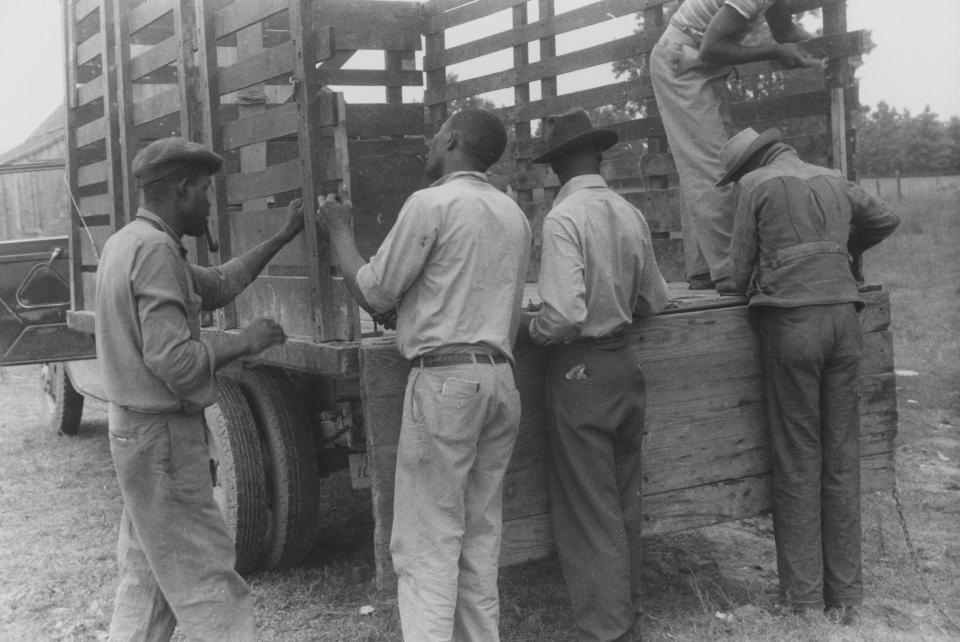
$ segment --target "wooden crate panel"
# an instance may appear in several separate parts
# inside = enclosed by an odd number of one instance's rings
[[[168,12],[172,11],[173,7],[171,0],[146,0],[129,11],[128,24],[129,33],[134,33],[158,19]]]
[[[230,174],[226,176],[227,199],[230,203],[235,203],[281,193],[296,189],[302,186],[301,164],[299,160],[291,160],[256,171],[240,174]]]
[[[221,94],[227,94],[257,84],[284,74],[291,75],[293,67],[293,45],[288,41],[265,50],[260,53],[249,57],[219,71],[219,90]]]
[[[239,324],[241,328],[258,317],[270,317],[282,326],[288,336],[312,336],[313,332],[311,325],[312,314],[309,281],[304,277],[282,277],[260,276],[239,296],[235,299]]]
[[[182,99],[180,91],[174,84],[169,88],[141,101],[133,102],[133,125],[139,125],[156,120],[166,115],[179,113]]]
[[[180,44],[178,37],[173,36],[130,59],[130,80],[136,80],[158,69],[176,61],[179,52]]]
[[[288,9],[289,0],[236,0],[216,13],[214,17],[214,27],[215,37],[219,39],[263,20],[268,17]]]
[[[223,141],[224,149],[232,149],[285,136],[295,136],[298,130],[297,119],[297,106],[294,102],[265,110],[259,113],[228,122],[223,125]]]
[[[281,228],[286,218],[287,212],[286,208],[273,208],[264,210],[255,210],[230,213],[229,228],[231,243],[231,254],[238,256],[269,238]],[[268,265],[273,266],[306,266],[307,256],[303,236],[299,235],[278,252]]]

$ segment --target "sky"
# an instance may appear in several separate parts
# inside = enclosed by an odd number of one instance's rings
[[[927,105],[944,120],[960,115],[960,0],[912,0],[909,4],[909,15],[905,16],[906,3],[889,0],[848,0],[848,28],[870,30],[875,47],[858,70],[861,103],[874,108],[881,99],[901,111],[907,109],[912,113],[921,113]],[[5,89],[0,100],[0,153],[20,144],[63,100],[62,44],[60,17],[60,0],[0,0],[0,75]],[[583,4],[590,0],[557,0],[557,12]],[[578,82],[575,75],[568,82]],[[470,70],[462,70],[462,78]]]

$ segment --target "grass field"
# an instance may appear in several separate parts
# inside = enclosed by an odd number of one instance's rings
[[[902,202],[897,202],[894,182],[881,181],[881,190],[904,220],[896,236],[866,255],[867,280],[882,283],[891,295],[897,369],[918,374],[898,377],[900,416],[897,463],[905,516],[915,548],[916,565],[904,540],[895,504],[888,495],[867,495],[863,507],[866,602],[860,627],[841,629],[820,619],[776,614],[771,607],[777,585],[771,521],[764,517],[646,540],[644,578],[647,586],[645,640],[835,641],[957,640],[960,634],[948,621],[960,623],[960,321],[960,178],[904,179]],[[0,640],[105,640],[116,579],[114,549],[121,504],[109,457],[104,406],[89,402],[79,436],[70,438],[54,435],[42,426],[36,366],[0,370]],[[373,587],[372,522],[369,493],[350,490],[348,478],[340,474],[324,482],[325,521],[319,544],[306,567],[287,572],[254,574],[249,580],[256,596],[258,634],[262,640],[389,641],[400,639],[394,594]],[[502,639],[506,641],[575,641],[565,588],[555,558],[502,569],[501,579]],[[873,194],[876,181],[867,178],[862,184]],[[374,606],[372,614],[360,615],[362,606]]]

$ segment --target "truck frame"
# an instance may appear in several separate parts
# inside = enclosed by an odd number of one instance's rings
[[[362,254],[371,255],[391,227],[406,196],[424,186],[419,157],[428,138],[456,108],[493,101],[511,136],[506,154],[490,171],[491,180],[517,200],[537,231],[559,185],[549,171],[533,164],[538,119],[577,106],[605,115],[621,138],[602,166],[607,182],[644,212],[653,233],[658,262],[670,282],[682,281],[683,199],[644,63],[676,2],[660,0],[597,0],[574,4],[559,0],[65,0],[67,177],[74,205],[66,248],[70,302],[61,306],[72,336],[90,351],[97,252],[107,237],[133,217],[139,200],[130,164],[137,151],[156,138],[180,134],[225,154],[225,169],[215,179],[212,229],[221,249],[215,255],[202,243],[187,242],[192,260],[209,266],[225,261],[266,238],[280,223],[291,198],[303,197],[305,232],[280,253],[237,301],[204,319],[204,341],[218,342],[258,316],[271,316],[284,326],[291,339],[221,374],[220,401],[207,411],[214,489],[236,538],[239,569],[280,568],[300,563],[313,544],[318,520],[316,494],[324,475],[350,466],[355,484],[372,488],[378,585],[392,582],[388,546],[393,510],[393,478],[407,365],[395,348],[393,336],[359,313],[313,220],[316,197],[338,189],[352,194],[356,236]],[[744,299],[694,293],[674,282],[667,313],[633,322],[627,339],[647,373],[648,403],[644,442],[643,524],[645,533],[666,533],[753,516],[770,509],[770,475],[756,339],[748,323]],[[784,83],[784,72],[765,62],[743,66],[739,76],[769,80],[764,94],[734,101],[731,114],[737,126],[779,126],[806,159],[838,168],[851,177],[855,135],[850,120],[858,100],[851,60],[864,51],[864,34],[846,30],[844,1],[810,0],[805,9],[819,11],[823,34],[804,46],[829,61],[825,70],[789,72],[797,82]],[[503,565],[548,555],[553,548],[546,486],[542,348],[520,341],[515,371],[523,405],[522,429],[505,479]],[[897,416],[888,295],[877,286],[865,288],[866,307],[860,314],[865,336],[861,391],[863,489],[891,488]],[[73,410],[51,419],[65,433],[75,428],[83,395],[100,397],[96,361],[50,350],[32,360],[68,364],[47,369],[50,397]],[[379,101],[348,101],[342,87],[378,87]],[[629,20],[637,32],[589,40],[619,20]],[[630,62],[637,73],[617,79],[607,70],[614,61]],[[371,52],[379,63],[371,68],[349,62]],[[593,77],[586,90],[570,85],[578,73]],[[421,99],[410,89],[426,85]]]

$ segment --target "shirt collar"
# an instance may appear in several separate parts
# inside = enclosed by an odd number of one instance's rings
[[[439,186],[458,178],[470,178],[476,180],[480,180],[484,182],[488,182],[487,176],[484,172],[474,171],[456,171],[445,175],[431,184],[431,187]]]
[[[606,188],[607,184],[600,174],[585,174],[573,177],[559,190],[553,202],[554,206],[558,204],[573,193],[582,189],[593,188]]]
[[[186,257],[187,251],[182,242],[181,237],[177,235],[173,229],[161,218],[143,207],[139,207],[135,217],[144,219],[154,224],[168,235],[176,244],[179,252],[181,256]]]

